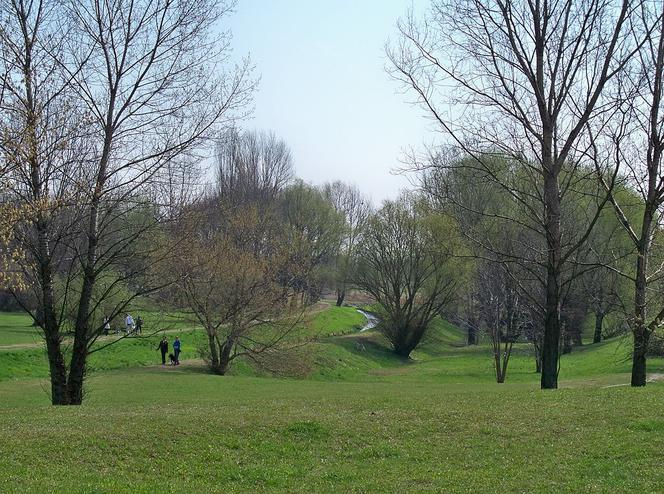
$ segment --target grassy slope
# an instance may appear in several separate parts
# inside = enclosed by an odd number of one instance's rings
[[[394,358],[377,334],[355,334],[323,339],[311,347],[317,369],[308,380],[269,379],[241,376],[220,378],[203,373],[199,367],[124,369],[95,373],[89,383],[87,404],[74,409],[49,407],[45,379],[25,379],[0,381],[0,429],[5,443],[0,460],[0,491],[17,492],[398,492],[657,492],[664,481],[664,473],[658,466],[664,455],[664,422],[657,413],[664,398],[664,384],[655,383],[638,390],[603,385],[626,381],[628,346],[617,340],[582,349],[562,359],[563,390],[539,392],[532,359],[526,348],[517,348],[506,385],[495,385],[486,347],[462,348],[463,334],[439,320],[437,330],[409,362]],[[322,324],[326,332],[339,334],[350,319],[324,312],[324,317],[337,320],[335,328]],[[660,371],[664,366],[661,360],[650,360],[650,371]],[[184,345],[191,345],[196,335],[186,336]],[[137,357],[153,350],[137,348]],[[106,362],[117,360],[109,353]]]
[[[26,313],[14,313],[0,312],[0,345],[31,344],[40,342],[41,340],[39,329],[32,326],[32,320]]]
[[[150,337],[138,338],[130,337],[92,355],[89,362],[89,368],[91,372],[136,366],[153,365],[161,361],[156,348],[157,344],[162,335],[158,334]],[[347,307],[331,307],[306,317],[295,330],[294,336],[301,339],[319,338],[334,334],[350,333],[362,327],[366,319],[354,309]],[[48,377],[48,365],[44,348],[40,346],[35,348],[0,349],[0,380],[12,378],[33,377]],[[189,326],[181,317],[175,318],[152,312],[140,313],[145,320],[144,336],[158,328],[164,328],[171,343],[177,333],[183,342],[182,359],[198,358],[198,348],[206,344],[207,340],[203,331],[199,329],[177,331],[177,329]],[[21,314],[4,314],[7,323],[0,327],[0,345],[4,345],[5,336],[18,333],[29,318]],[[236,373],[248,373],[252,371],[245,366],[239,366]],[[39,336],[34,336],[30,343],[39,343],[41,340]],[[99,344],[103,344],[113,340],[112,335]],[[36,335],[36,328],[29,328]]]

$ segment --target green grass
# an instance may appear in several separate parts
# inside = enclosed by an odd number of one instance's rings
[[[130,337],[90,355],[88,369],[90,373],[106,370],[138,366],[155,365],[161,362],[160,354],[156,348],[161,336],[156,335],[150,337],[140,338]],[[49,372],[45,348],[39,348],[19,349],[0,352],[0,381],[13,378],[36,377],[47,377]],[[171,343],[177,333],[181,337],[182,343],[182,358],[198,358],[198,346],[205,341],[202,331],[190,330],[166,335]],[[100,344],[96,344],[93,349],[98,348]]]
[[[31,318],[26,313],[0,312],[0,346],[26,344],[32,344],[42,342],[39,328],[33,327]]]
[[[89,362],[89,372],[139,366],[154,365],[160,362],[160,353],[155,349],[162,334],[142,338],[130,337],[91,355]],[[354,309],[349,307],[331,307],[306,317],[298,326],[292,336],[299,339],[320,338],[328,335],[355,332],[365,324],[365,318]],[[41,338],[37,335],[31,342],[33,348],[10,348],[0,349],[0,380],[27,377],[48,377],[48,362]],[[182,315],[167,315],[157,312],[142,311],[141,315],[145,321],[144,336],[159,328],[163,328],[167,331],[166,335],[171,343],[177,334],[182,340],[182,359],[199,358],[198,348],[207,344],[207,339],[202,329],[183,329],[178,332],[176,328],[186,328],[191,323],[185,323]],[[13,313],[4,313],[6,324],[2,327],[2,334],[20,334],[27,319],[25,315]],[[232,371],[236,374],[256,374],[246,363],[241,363]],[[112,335],[95,345],[94,349],[113,340],[116,337]],[[36,328],[28,328],[36,334]]]
[[[330,306],[324,310],[316,313],[311,316],[307,316],[301,324],[302,328],[301,334],[313,337],[321,337],[351,333],[360,330],[366,323],[366,318],[353,307],[344,307]]]
[[[664,480],[664,471],[658,466],[664,449],[664,421],[656,413],[664,399],[664,385],[654,384],[645,389],[580,387],[544,393],[531,384],[496,385],[491,383],[456,384],[373,382],[321,382],[211,376],[184,369],[152,368],[108,372],[91,380],[86,405],[76,408],[46,407],[43,383],[33,380],[22,383],[0,382],[0,420],[4,441],[0,465],[0,492],[536,492],[658,492]]]
[[[528,345],[516,345],[506,384],[495,384],[488,345],[465,347],[463,332],[439,319],[424,343],[409,360],[397,359],[377,332],[357,333],[352,311],[332,308],[316,314],[301,330],[321,337],[307,348],[313,363],[310,375],[304,379],[256,378],[245,363],[236,367],[234,376],[219,377],[208,374],[202,366],[186,364],[179,367],[139,366],[157,362],[156,341],[129,339],[92,357],[85,405],[78,407],[55,408],[48,405],[48,381],[41,376],[0,380],[0,430],[4,441],[0,464],[0,492],[145,492],[660,492],[664,474],[659,464],[664,452],[664,419],[658,416],[664,397],[664,383],[655,382],[640,390],[618,385],[628,383],[630,341],[618,339],[576,349],[561,361],[561,390],[541,392]],[[184,356],[194,356],[195,346],[205,341],[201,331],[183,331]],[[663,359],[650,359],[649,372],[664,372]],[[0,374],[8,356],[19,352],[0,353]]]

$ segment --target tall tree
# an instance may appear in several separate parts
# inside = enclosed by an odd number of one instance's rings
[[[290,248],[289,261],[283,274],[284,283],[289,284],[299,296],[304,304],[317,300],[328,277],[330,268],[336,256],[344,232],[344,216],[337,211],[320,190],[301,181],[298,181],[286,189],[280,199],[280,212]]]
[[[664,86],[664,8],[660,2],[647,2],[634,18],[632,25],[634,38],[644,43],[644,48],[630,66],[628,84],[625,90],[631,97],[625,100],[621,110],[609,124],[595,130],[591,154],[599,169],[605,161],[613,162],[624,171],[629,185],[641,196],[642,204],[639,215],[635,218],[632,210],[633,206],[628,195],[611,194],[611,201],[620,220],[636,250],[632,280],[634,284],[633,299],[634,303],[632,329],[634,343],[632,361],[631,385],[637,387],[646,385],[646,361],[649,342],[652,335],[664,322],[664,305],[654,289],[663,261],[658,255],[657,241],[664,198],[664,117],[663,108]],[[598,175],[609,191],[609,187],[600,171]]]
[[[557,388],[558,379],[559,340],[561,335],[560,314],[563,269],[590,232],[605,201],[599,198],[589,214],[585,228],[573,239],[565,239],[562,227],[566,191],[572,184],[561,175],[565,167],[578,166],[583,155],[583,134],[588,123],[597,115],[615,108],[614,94],[608,95],[608,89],[638,48],[628,34],[629,18],[642,2],[626,0],[619,2],[576,2],[433,0],[428,16],[418,23],[411,14],[399,23],[399,41],[387,49],[392,75],[413,91],[418,101],[451,140],[450,144],[473,158],[472,166],[503,187],[513,200],[528,210],[532,223],[540,225],[545,241],[545,298],[541,388]],[[508,156],[531,175],[533,187],[516,190],[493,174],[491,161],[487,162],[484,157],[493,153]]]
[[[345,299],[350,272],[354,264],[357,245],[359,241],[362,229],[372,209],[367,199],[363,197],[360,191],[357,187],[337,181],[326,185],[323,190],[326,197],[338,213],[342,215],[345,221],[344,232],[340,242],[336,256],[334,277],[336,296],[336,306],[342,306]]]
[[[173,168],[190,169],[203,144],[220,128],[241,115],[252,90],[248,63],[226,73],[219,73],[229,49],[228,34],[212,35],[218,21],[229,12],[234,2],[212,0],[194,3],[160,0],[103,2],[96,0],[53,2],[11,0],[2,3],[4,26],[1,35],[3,81],[7,90],[1,113],[4,125],[3,160],[15,164],[11,200],[32,212],[19,227],[17,237],[29,253],[22,267],[28,280],[37,291],[51,372],[52,403],[57,404],[81,404],[87,358],[103,324],[94,317],[101,302],[95,294],[98,281],[108,273],[117,273],[111,287],[124,283],[137,273],[120,270],[129,246],[157,224],[153,220],[131,229],[118,229],[119,219],[154,195],[158,186],[173,177]],[[63,307],[75,305],[70,361],[66,363],[62,347]],[[54,283],[59,275],[67,280],[58,294]]]
[[[219,139],[216,150],[216,183],[218,196],[227,204],[256,204],[266,208],[273,206],[279,195],[293,180],[294,172],[291,152],[286,143],[270,133],[251,131],[240,132],[233,127]]]
[[[291,247],[286,243],[282,225],[275,214],[266,213],[255,205],[245,205],[231,211],[216,211],[224,216],[223,226],[210,229],[209,225],[204,226],[205,219],[197,214],[190,215],[178,231],[187,245],[187,249],[180,250],[168,267],[170,274],[176,277],[175,283],[179,292],[176,300],[184,312],[190,314],[194,322],[199,323],[207,333],[208,343],[206,355],[211,371],[224,376],[235,359],[245,357],[260,364],[262,356],[283,345],[288,335],[300,319],[289,310],[288,301],[292,289],[280,279]]]

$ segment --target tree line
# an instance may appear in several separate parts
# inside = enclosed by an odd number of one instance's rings
[[[269,367],[276,352],[288,347],[304,310],[330,289],[341,306],[352,287],[370,294],[381,319],[380,330],[398,355],[405,358],[422,342],[433,318],[443,316],[466,328],[471,345],[484,333],[492,344],[497,381],[505,381],[512,347],[517,341],[531,341],[542,388],[557,388],[560,356],[580,342],[580,326],[589,313],[595,318],[595,341],[628,328],[634,334],[632,385],[646,383],[646,359],[664,317],[661,289],[660,209],[664,198],[661,101],[664,66],[664,21],[661,4],[645,1],[541,3],[435,0],[421,20],[411,13],[399,22],[399,38],[387,47],[391,75],[413,93],[445,140],[409,157],[419,188],[374,209],[356,187],[340,182],[315,187],[297,179],[288,145],[273,134],[237,130],[250,111],[256,81],[250,59],[230,64],[230,35],[222,26],[236,2],[223,0],[184,2],[138,0],[131,2],[8,0],[1,3],[0,50],[0,145],[2,286],[28,311],[45,334],[53,404],[81,404],[89,354],[99,351],[104,319],[119,316],[135,301],[149,298],[181,310],[204,328],[209,342],[203,354],[214,372],[224,374],[238,357]],[[213,154],[215,180],[202,184],[205,156]]]
[[[392,76],[411,93],[446,139],[424,156],[412,156],[412,167],[418,171],[455,180],[466,172],[483,187],[497,189],[506,199],[498,204],[478,204],[454,191],[445,195],[473,221],[475,217],[491,218],[497,232],[506,234],[500,241],[480,236],[483,222],[478,219],[479,230],[468,230],[487,262],[500,266],[518,288],[501,293],[509,307],[526,296],[535,305],[543,331],[540,344],[542,388],[557,388],[563,329],[575,312],[564,299],[574,300],[573,279],[597,265],[612,271],[606,285],[612,284],[613,272],[632,283],[629,324],[633,335],[632,386],[646,385],[646,359],[651,338],[661,326],[664,314],[658,286],[661,263],[658,258],[659,220],[664,191],[661,178],[664,137],[662,114],[662,75],[664,71],[664,16],[661,2],[621,0],[579,2],[434,0],[421,19],[410,12],[398,24],[398,38],[386,47]],[[628,241],[606,238],[616,251],[588,243],[606,216],[607,207],[615,215]],[[596,294],[598,312],[613,298],[611,286]],[[624,258],[630,270],[614,264]]]

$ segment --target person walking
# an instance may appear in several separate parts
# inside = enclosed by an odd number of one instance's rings
[[[166,356],[168,352],[168,342],[166,336],[164,336],[160,342],[157,348],[157,350],[161,350],[162,366],[166,366]]]
[[[103,324],[104,334],[107,335],[108,335],[111,329],[110,324],[109,318],[106,315],[104,318],[104,326]]]
[[[180,343],[179,337],[176,336],[175,340],[173,343],[174,354],[175,360],[175,365],[179,365],[180,364],[179,360],[179,356],[181,351],[181,341]]]
[[[132,318],[131,314],[127,313],[125,323],[126,321],[126,331],[128,335],[132,333],[134,324],[133,316]]]
[[[143,321],[140,315],[139,315],[136,320],[135,325],[136,334],[142,334],[142,327]]]

